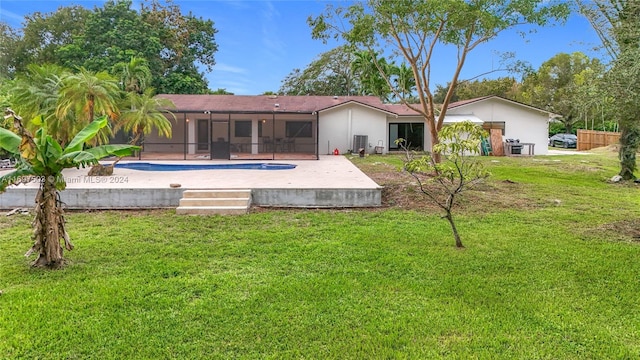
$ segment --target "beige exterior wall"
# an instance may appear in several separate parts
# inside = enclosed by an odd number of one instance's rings
[[[451,109],[446,114],[457,114],[461,115],[470,114],[474,115],[486,122],[505,122],[505,139],[518,139],[523,143],[534,143],[535,155],[544,155],[548,154],[548,121],[549,117],[548,113],[536,110],[529,107],[498,98],[492,98]]]
[[[168,117],[172,125],[172,135],[170,139],[160,136],[155,128],[150,134],[145,136],[144,143],[144,150],[150,152],[159,152],[178,153],[184,151],[185,133],[185,118],[184,114],[175,113],[176,119]]]

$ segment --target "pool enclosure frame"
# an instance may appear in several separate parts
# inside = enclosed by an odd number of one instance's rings
[[[253,111],[206,111],[174,110],[175,119],[167,114],[172,124],[172,137],[168,139],[161,137],[155,132],[146,136],[141,144],[142,148],[137,155],[138,159],[197,160],[290,160],[319,160],[318,134],[319,130],[319,112]]]

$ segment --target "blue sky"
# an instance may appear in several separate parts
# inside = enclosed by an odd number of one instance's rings
[[[320,41],[312,39],[306,20],[308,16],[320,14],[329,2],[314,0],[276,0],[272,1],[254,0],[173,0],[186,13],[191,12],[198,17],[213,19],[217,32],[216,39],[219,49],[215,56],[217,64],[211,73],[206,74],[211,89],[223,88],[238,95],[254,95],[269,91],[278,91],[282,81],[294,68],[304,68],[320,54],[340,44],[332,41],[325,45]],[[592,49],[599,44],[598,38],[587,21],[575,14],[563,25],[541,28],[523,38],[514,30],[500,34],[497,38],[477,48],[468,58],[461,78],[475,77],[499,66],[500,53],[515,52],[516,58],[528,62],[535,68],[559,52],[583,51],[590,56],[599,56]],[[102,6],[103,1],[85,0],[0,0],[0,20],[8,23],[15,28],[21,26],[24,15],[38,11],[43,13],[54,12],[58,7],[78,4],[91,9],[96,6]],[[455,52],[442,48],[432,66],[432,84],[444,84],[450,80]],[[492,77],[509,75],[503,72],[490,75]],[[134,0],[134,10],[139,8],[139,1]]]

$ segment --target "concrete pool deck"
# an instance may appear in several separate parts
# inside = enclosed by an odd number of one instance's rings
[[[289,170],[242,170],[228,169],[220,170],[146,171],[116,168],[112,177],[87,177],[88,169],[66,169],[63,173],[68,188],[61,193],[61,200],[66,203],[67,208],[78,209],[124,209],[177,207],[183,191],[189,189],[252,189],[252,205],[280,207],[373,207],[381,205],[381,187],[363,173],[344,156],[325,155],[316,160],[266,161],[264,162],[295,164],[297,168]],[[39,184],[32,182],[11,187],[4,193],[0,195],[0,209],[11,209],[21,207],[31,207]],[[228,164],[255,163],[260,161],[210,161],[188,161],[187,164],[210,164],[221,163]],[[155,163],[170,164],[184,164],[186,161],[151,161]],[[0,176],[12,170],[1,169]],[[170,184],[180,184],[180,188],[172,188]]]

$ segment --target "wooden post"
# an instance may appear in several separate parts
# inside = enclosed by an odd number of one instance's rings
[[[490,129],[490,134],[492,150],[494,156],[504,156],[504,146],[502,138],[502,130],[500,129]]]

